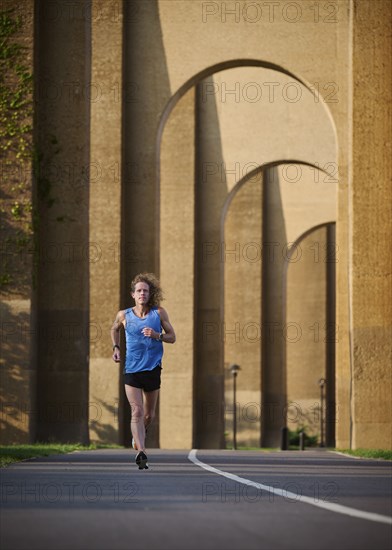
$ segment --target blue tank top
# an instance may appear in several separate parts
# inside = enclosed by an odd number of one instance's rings
[[[125,310],[125,319],[126,355],[124,373],[133,373],[147,370],[151,370],[161,364],[163,353],[163,344],[159,341],[143,335],[142,328],[149,327],[157,332],[161,332],[161,322],[157,307],[150,310],[146,317],[140,318],[133,312],[132,308]]]

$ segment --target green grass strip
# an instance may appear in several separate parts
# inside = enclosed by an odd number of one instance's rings
[[[353,450],[347,449],[343,449],[325,447],[325,451],[335,451],[352,456],[363,458],[368,458],[388,460],[392,460],[392,450],[380,449],[365,449],[361,448]],[[278,448],[264,448],[256,447],[238,446],[238,450],[253,450],[263,452],[275,452],[281,450]],[[288,450],[299,450],[299,446],[290,445]],[[305,447],[306,450],[315,450],[315,447]]]
[[[380,449],[367,449],[359,448],[354,450],[348,449],[335,449],[336,451],[353,456],[364,458],[370,458],[388,460],[392,460],[392,450]]]
[[[91,444],[87,446],[77,443],[68,443],[64,444],[56,443],[35,443],[37,444],[9,445],[0,445],[0,467],[5,467],[9,464],[30,458],[34,458],[42,456],[48,456],[52,454],[63,454],[75,451],[97,450],[103,448],[124,448],[117,445]]]

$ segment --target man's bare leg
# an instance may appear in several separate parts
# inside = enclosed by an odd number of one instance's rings
[[[153,421],[155,417],[155,412],[159,394],[159,389],[148,392],[143,392],[144,398],[144,423],[146,431]]]
[[[143,395],[142,390],[125,384],[125,390],[128,401],[131,407],[131,431],[138,450],[145,451],[145,431],[144,418]]]

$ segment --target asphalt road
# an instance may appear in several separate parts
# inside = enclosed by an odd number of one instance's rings
[[[128,450],[104,450],[74,453],[30,460],[15,464],[1,470],[1,504],[0,543],[2,550],[88,550],[126,549],[131,550],[229,550],[233,549],[304,550],[390,550],[392,546],[391,462],[356,459],[324,451],[297,451],[262,453],[254,451],[166,451],[157,449],[149,452],[150,470],[139,471],[133,462],[135,453]]]

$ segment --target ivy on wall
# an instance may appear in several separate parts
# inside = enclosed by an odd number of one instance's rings
[[[52,197],[53,185],[50,168],[53,160],[60,150],[57,138],[53,135],[41,136],[40,148],[33,141],[33,74],[29,68],[29,49],[19,42],[24,31],[22,18],[11,8],[0,12],[0,172],[1,177],[0,198],[0,231],[1,235],[0,292],[8,294],[28,295],[32,284],[35,288],[39,258],[38,229],[40,217],[57,201]],[[64,221],[70,217],[58,215],[56,221]]]
[[[33,211],[31,186],[32,130],[33,103],[32,98],[33,76],[28,66],[28,49],[17,41],[23,24],[20,17],[15,16],[13,9],[0,11],[0,121],[1,219],[2,247],[1,251],[0,286],[3,291],[5,288],[22,294],[28,277],[20,273],[27,262],[26,250],[32,247],[33,237]]]

